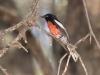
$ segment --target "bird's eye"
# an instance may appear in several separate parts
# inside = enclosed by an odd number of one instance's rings
[[[45,16],[48,17],[48,16],[49,15]]]

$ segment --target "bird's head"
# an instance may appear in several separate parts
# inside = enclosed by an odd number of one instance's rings
[[[40,17],[47,19],[46,20],[46,21],[56,19],[56,16],[52,14],[44,14],[46,15]]]

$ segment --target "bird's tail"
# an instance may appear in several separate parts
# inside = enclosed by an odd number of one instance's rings
[[[66,48],[66,46],[63,46],[66,50],[67,48],[72,57],[75,62],[78,60],[79,56],[76,50],[75,51],[75,47],[71,44],[69,44],[69,46],[68,44]]]
[[[76,63],[76,61],[77,61],[79,57],[77,52],[71,52],[72,57]]]

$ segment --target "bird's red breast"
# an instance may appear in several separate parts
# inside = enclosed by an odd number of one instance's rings
[[[52,22],[48,21],[48,23],[47,21],[48,27],[51,33],[57,37],[59,37],[61,34],[60,30],[58,29],[57,28]]]

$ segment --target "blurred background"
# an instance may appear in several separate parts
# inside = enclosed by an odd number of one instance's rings
[[[23,49],[11,48],[10,48],[6,54],[1,58],[0,59],[0,65],[2,65],[7,71],[10,75],[56,75],[59,62],[60,58],[67,52],[54,40],[53,39],[53,44],[51,47],[49,44],[49,38],[44,34],[38,30],[34,27],[31,30],[27,31],[26,35],[27,37],[28,42],[26,45],[23,40],[20,41],[24,47],[25,46],[29,51],[27,54]],[[66,28],[69,34],[72,45],[73,44],[77,43],[76,42],[87,34],[89,33],[89,31],[84,9],[83,5],[82,0],[40,0],[40,4],[39,15],[41,16],[48,13],[52,13],[55,14]],[[16,24],[26,17],[25,16],[28,12],[30,7],[31,7],[33,0],[0,0],[0,30],[3,29],[7,29],[7,28]],[[79,44],[77,50],[81,57],[86,67],[89,74],[90,75],[100,75],[100,51],[97,46],[93,38],[92,40],[92,44],[89,43],[89,38],[83,42]],[[88,11],[91,24],[94,32],[99,42],[100,40],[100,0],[86,0],[86,3]],[[75,63],[71,57],[70,63],[66,74],[67,75],[85,75],[85,73],[79,61]],[[9,42],[14,39],[17,35],[19,31],[18,30],[14,31],[14,32],[6,34],[4,37],[7,41],[8,42]],[[39,16],[37,23],[40,26],[49,32],[47,25],[44,19],[41,19]],[[61,68],[61,71],[60,75],[63,71],[67,60],[67,56],[63,61]],[[0,49],[1,49],[6,46],[0,41]],[[1,70],[0,71],[0,75],[5,75]]]

